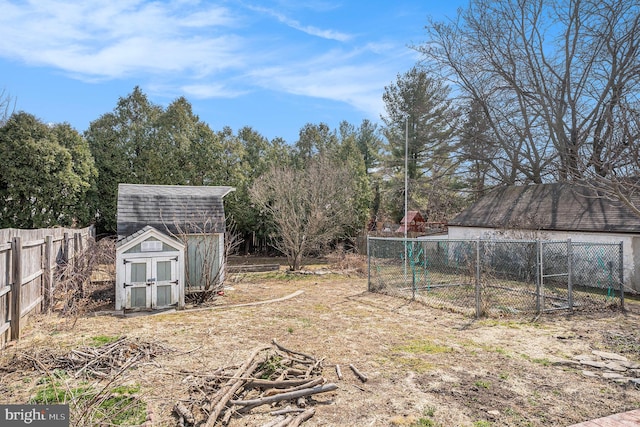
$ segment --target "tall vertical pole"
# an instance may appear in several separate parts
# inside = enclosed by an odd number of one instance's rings
[[[404,273],[405,287],[407,280],[407,265],[408,261],[407,256],[407,240],[408,232],[407,234],[408,224],[408,114],[405,118],[405,180],[404,184],[405,188],[404,195],[404,258]]]
[[[407,219],[408,213],[408,116],[405,121],[405,180],[404,184],[405,188],[404,195],[404,214],[405,218],[404,231],[404,236],[405,240],[407,239],[408,217]]]

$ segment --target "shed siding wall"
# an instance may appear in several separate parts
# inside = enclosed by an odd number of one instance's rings
[[[186,255],[187,271],[187,288],[200,288],[205,286],[207,275],[210,281],[217,276],[222,265],[223,258],[224,234],[213,234],[211,235],[198,235],[188,236],[187,241],[187,251]],[[220,282],[223,277],[219,277],[217,282]]]

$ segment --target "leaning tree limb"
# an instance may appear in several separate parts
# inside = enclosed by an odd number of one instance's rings
[[[274,337],[274,339],[272,339],[273,344],[279,349],[283,351],[288,353],[297,355],[302,356],[315,362],[317,359],[314,357],[310,355],[300,352],[288,349],[278,343],[277,342]]]

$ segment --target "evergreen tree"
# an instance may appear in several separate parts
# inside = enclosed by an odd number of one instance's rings
[[[80,135],[67,124],[48,126],[30,114],[20,112],[13,115],[0,129],[0,156],[3,160],[0,164],[0,199],[2,203],[0,210],[0,228],[40,228],[57,226],[86,225],[89,219],[88,212],[81,207],[85,202],[85,196],[96,173],[87,145]]]
[[[456,186],[454,174],[456,165],[453,158],[454,144],[455,112],[448,97],[449,89],[431,76],[423,69],[415,67],[404,74],[398,76],[396,82],[386,87],[383,96],[385,104],[386,116],[382,118],[386,126],[385,133],[388,143],[388,167],[387,172],[391,179],[387,180],[385,195],[387,209],[395,221],[399,221],[404,213],[404,174],[405,150],[409,152],[407,157],[409,186],[409,210],[420,210],[431,220],[440,220],[449,213],[441,201],[446,199],[443,194],[452,195],[449,191]]]
[[[328,150],[334,149],[338,144],[338,139],[335,131],[331,130],[328,125],[324,123],[316,124],[308,123],[299,131],[299,138],[295,145],[296,150],[295,159],[299,167],[301,167],[316,155],[324,153]]]
[[[92,194],[91,206],[96,213],[96,222],[99,232],[116,232],[117,187],[121,183],[146,184],[153,183],[153,174],[148,169],[151,149],[155,142],[156,132],[155,124],[163,109],[151,103],[139,87],[135,87],[133,92],[125,98],[120,98],[113,112],[105,114],[91,123],[85,135],[98,169],[98,178]]]

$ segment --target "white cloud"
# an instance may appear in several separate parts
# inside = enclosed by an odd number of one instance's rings
[[[353,37],[348,34],[334,30],[328,29],[323,29],[310,25],[304,25],[294,19],[289,18],[285,15],[274,10],[262,7],[248,6],[251,10],[271,16],[275,18],[280,22],[292,28],[310,35],[326,39],[344,42],[349,40]]]
[[[222,84],[194,84],[192,85],[185,85],[180,87],[180,91],[184,93],[185,95],[200,99],[217,98],[234,98],[248,93],[248,91],[234,90]]]
[[[356,45],[356,36],[334,29],[324,29],[313,23],[303,23],[271,9],[244,5],[232,10],[233,3],[191,0],[156,1],[130,0],[94,0],[82,1],[54,0],[0,0],[0,56],[38,66],[53,67],[81,80],[90,81],[142,77],[149,81],[148,86],[164,90],[172,96],[183,94],[201,99],[240,96],[262,88],[293,94],[343,102],[377,118],[383,109],[381,97],[384,86],[389,84],[402,69],[398,69],[398,62],[406,62],[407,49],[388,41]],[[291,38],[280,33],[262,32],[265,16],[269,21],[278,20],[280,29],[291,28],[314,37]],[[321,9],[328,10],[333,5],[321,1],[315,5]],[[341,42],[338,51],[335,41]]]
[[[256,83],[266,88],[275,89],[294,94],[344,102],[351,105],[372,117],[378,118],[383,110],[382,93],[384,86],[389,84],[396,73],[393,61],[389,62],[378,59],[357,58],[357,52],[346,52],[342,53],[334,51],[319,57],[314,58],[307,63],[291,64],[285,67],[267,67],[254,71],[251,75]]]
[[[236,24],[229,11],[219,6],[201,6],[195,10],[184,11],[175,3],[164,3],[120,0],[109,2],[88,2],[66,3],[61,1],[24,3],[19,6],[7,1],[0,1],[0,8],[4,13],[0,17],[0,55],[18,59],[31,64],[55,67],[74,74],[89,77],[118,78],[139,72],[156,73],[190,72],[200,76],[222,69],[239,66],[242,62],[242,38],[229,33],[228,29]]]

